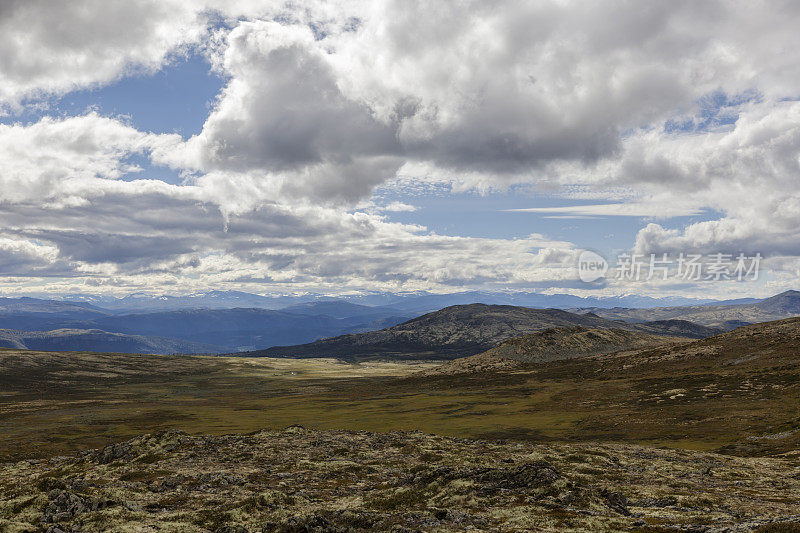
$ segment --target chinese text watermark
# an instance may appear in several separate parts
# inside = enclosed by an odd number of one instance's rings
[[[688,281],[754,281],[758,279],[760,265],[762,257],[760,253],[750,256],[743,253],[734,254],[717,252],[712,254],[672,254],[668,253],[654,254],[620,254],[617,258],[616,265],[608,277],[619,280],[630,281],[643,281],[677,279]],[[581,253],[578,260],[578,271],[580,279],[585,282],[593,282],[605,277],[610,269],[608,262],[599,254],[588,250]]]

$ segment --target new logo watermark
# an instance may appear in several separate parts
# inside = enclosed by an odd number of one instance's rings
[[[580,280],[587,283],[596,281],[604,277],[609,269],[609,265],[605,258],[599,254],[589,250],[585,250],[580,255],[578,261],[578,272]]]
[[[718,252],[709,255],[681,253],[674,255],[668,253],[656,254],[633,254],[623,253],[618,256],[612,273],[609,277],[619,280],[634,281],[642,281],[676,279],[687,281],[754,281],[758,279],[760,263],[762,258],[760,253],[750,256],[741,253],[735,254]],[[580,281],[590,283],[604,278],[611,268],[608,261],[597,252],[586,250],[579,255],[577,268]]]

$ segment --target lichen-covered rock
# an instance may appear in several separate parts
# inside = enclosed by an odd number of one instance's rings
[[[766,531],[791,531],[800,521],[800,453],[770,458],[742,458],[705,453],[611,444],[535,444],[442,437],[415,432],[375,433],[313,430],[293,426],[284,431],[261,431],[252,435],[191,436],[178,432],[161,432],[75,456],[0,465],[0,531],[18,533],[39,531],[88,533],[105,531],[339,533],[378,531],[618,531],[622,530],[749,531],[763,526]],[[703,472],[713,464],[713,478]]]

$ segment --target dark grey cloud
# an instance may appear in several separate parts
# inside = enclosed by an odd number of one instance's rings
[[[272,22],[262,29],[259,24],[232,38],[230,69],[235,78],[225,90],[231,95],[224,97],[219,107],[206,123],[203,140],[208,145],[202,162],[205,168],[245,171],[255,168],[279,172],[322,163],[347,164],[363,156],[396,155],[400,149],[393,128],[376,120],[368,106],[345,97],[337,86],[335,76],[321,54],[299,43],[263,44],[250,41],[271,38],[271,33],[285,30]],[[225,98],[236,99],[236,107]],[[257,47],[257,52],[246,47]]]

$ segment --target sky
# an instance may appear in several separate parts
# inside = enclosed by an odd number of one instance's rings
[[[251,0],[79,0],[56,4],[42,0],[6,0],[0,4],[0,294],[183,294],[214,290],[240,290],[263,294],[489,290],[517,290],[603,296],[630,294],[714,298],[764,296],[799,287],[800,245],[800,3],[789,1],[469,1],[434,3],[405,0],[274,2]],[[586,282],[578,268],[584,250],[596,252],[610,263],[606,275]],[[682,275],[680,257],[700,256],[700,278]],[[650,259],[666,255],[670,269],[648,276]],[[625,274],[630,262],[643,261],[642,277]],[[757,270],[736,276],[737,256]]]

